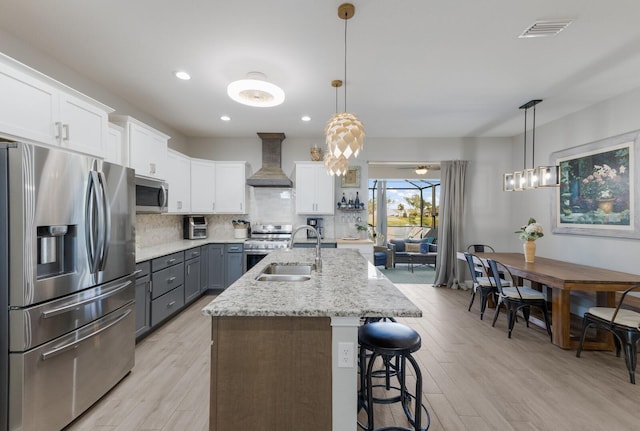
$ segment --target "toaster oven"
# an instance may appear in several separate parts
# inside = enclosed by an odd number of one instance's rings
[[[207,227],[207,219],[203,216],[186,216],[183,220],[183,239],[206,239],[208,234]]]

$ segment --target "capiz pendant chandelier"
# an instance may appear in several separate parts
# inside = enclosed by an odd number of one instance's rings
[[[351,3],[346,3],[339,6],[338,11],[338,16],[345,21],[344,75],[345,91],[345,107],[344,112],[334,114],[329,120],[325,129],[327,152],[336,161],[328,160],[342,166],[344,163],[341,158],[342,156],[346,160],[352,156],[357,157],[363,147],[365,135],[364,128],[362,123],[355,114],[347,112],[347,95],[346,91],[347,69],[347,21],[355,14],[355,7]],[[337,80],[331,83],[337,89],[343,83]],[[328,161],[325,157],[325,167]],[[332,175],[337,173],[329,171]]]

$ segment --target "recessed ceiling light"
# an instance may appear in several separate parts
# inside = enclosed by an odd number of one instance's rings
[[[256,107],[273,107],[281,104],[285,99],[285,93],[281,88],[271,83],[266,81],[266,76],[259,72],[249,72],[247,79],[237,80],[228,85],[227,90],[229,97],[239,103]]]
[[[307,115],[305,115],[301,117],[301,120],[305,122],[307,122],[311,121],[311,117]]]
[[[220,118],[221,120],[226,122],[231,120],[231,117],[230,117],[226,115],[222,115]]]
[[[191,78],[191,77],[187,72],[183,71],[177,71],[173,74],[179,79],[184,80],[190,80]]]

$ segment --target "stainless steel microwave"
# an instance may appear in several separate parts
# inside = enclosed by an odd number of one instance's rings
[[[168,209],[168,194],[169,192],[168,185],[165,181],[148,177],[136,176],[135,180],[136,186],[136,213],[166,213]]]

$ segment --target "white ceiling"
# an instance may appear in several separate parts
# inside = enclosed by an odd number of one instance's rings
[[[369,137],[509,137],[523,132],[523,114],[517,107],[534,98],[545,99],[537,108],[538,126],[640,86],[640,4],[638,0],[401,0],[355,0],[356,14],[348,23],[347,109],[361,117]],[[326,121],[335,111],[335,92],[329,83],[344,76],[344,21],[337,17],[338,0],[83,0],[0,0],[0,28],[84,75],[189,137],[254,137],[257,131],[285,132],[288,137],[322,137]],[[286,91],[285,103],[276,108],[253,108],[237,104],[226,96],[226,84],[258,70]],[[551,38],[517,39],[518,35],[536,20],[570,18],[575,20],[566,30]],[[171,72],[186,69],[193,78],[187,82],[176,80]],[[344,108],[343,91],[339,91],[339,111]],[[223,113],[233,119],[227,124],[218,119]],[[308,124],[299,119],[305,113],[313,118]]]

